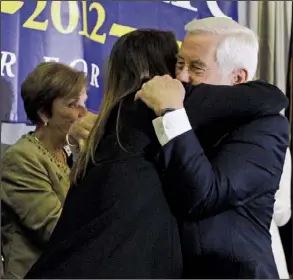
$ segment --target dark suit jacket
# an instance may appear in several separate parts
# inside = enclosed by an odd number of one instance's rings
[[[215,87],[212,92],[208,92],[211,88],[205,85],[201,85],[197,88],[188,88],[187,93],[189,97],[186,102],[186,108],[193,127],[197,129],[196,133],[189,131],[173,139],[163,148],[167,170],[165,174],[167,196],[180,224],[185,277],[192,278],[254,278],[277,279],[278,275],[273,257],[269,230],[273,212],[274,196],[278,187],[288,143],[288,121],[278,113],[287,106],[287,101],[284,95],[276,88],[260,82],[253,82],[233,87]]]
[[[133,96],[129,96],[125,101],[122,108],[119,130],[120,141],[127,151],[123,150],[117,143],[116,128],[117,107],[112,113],[96,155],[98,161],[97,165],[90,164],[84,179],[78,184],[71,187],[63,208],[63,212],[51,238],[48,248],[25,278],[180,278],[182,274],[182,257],[177,225],[164,196],[162,183],[163,165],[159,165],[158,153],[161,149],[154,132],[151,121],[156,116],[140,102],[133,103]],[[170,201],[171,208],[179,219],[187,219],[189,211],[193,220],[198,210],[190,211],[190,206],[193,207],[196,196],[192,195],[193,201],[185,197],[186,192],[180,192],[181,187],[195,189],[188,183],[176,156],[178,147],[177,143],[187,144],[183,151],[190,152],[194,142],[184,141],[185,137],[197,138],[192,132],[186,134],[169,143],[164,149],[168,167],[171,173],[178,170],[178,176],[174,176],[179,188],[170,180],[166,186],[166,194]],[[251,100],[250,112],[254,116],[266,102],[263,99],[265,91],[273,111],[281,109],[280,103],[285,101],[275,92],[267,90],[261,84],[262,91],[244,87],[231,87],[238,98],[236,104],[231,101],[218,106],[221,110],[229,104],[233,107],[239,106],[239,101]],[[191,98],[198,96],[200,104],[196,107],[200,113],[206,93],[211,93],[218,87],[205,85],[196,88],[196,95],[190,95],[187,87],[187,106],[192,122],[195,121],[195,128],[199,130],[203,141],[206,132],[204,127],[214,122],[217,115],[211,112],[213,118],[206,121],[206,116],[202,118],[192,110],[192,103],[197,103]],[[187,256],[186,244],[190,244],[190,252],[196,252],[193,247],[197,241],[192,231],[191,237],[182,237]],[[246,111],[242,109],[233,109],[235,121],[238,117],[242,120]],[[207,174],[206,179],[200,182],[202,191],[205,187],[210,174],[204,168],[203,175]],[[214,99],[218,104],[218,97],[225,98],[226,92],[221,89],[223,96],[217,96],[205,104],[212,104]],[[225,224],[221,224],[210,233],[217,237],[216,233],[222,230]],[[184,152],[182,159],[185,166],[190,167],[185,161],[186,157]],[[199,264],[191,261],[196,269],[200,269]],[[200,144],[196,142],[195,149],[199,149]],[[243,97],[243,91],[248,95]],[[209,238],[207,243],[212,245]],[[221,134],[218,130],[217,137]],[[178,199],[173,198],[178,194]],[[279,161],[283,161],[281,155]]]

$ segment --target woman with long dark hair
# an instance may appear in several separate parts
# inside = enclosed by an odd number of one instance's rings
[[[174,76],[177,50],[176,40],[172,33],[152,30],[138,30],[121,37],[114,45],[109,60],[106,87],[102,104],[97,121],[89,137],[86,147],[81,154],[72,173],[72,185],[67,198],[61,220],[54,232],[47,250],[26,277],[31,278],[180,278],[182,271],[182,258],[177,223],[170,210],[164,195],[160,175],[160,168],[157,164],[157,155],[160,148],[150,121],[156,116],[142,103],[133,101],[136,91],[140,89],[142,83],[157,75],[168,74]]]
[[[156,75],[174,75],[177,47],[175,39],[171,33],[151,30],[138,30],[119,38],[112,51],[109,64],[107,85],[101,110],[97,121],[72,173],[72,185],[64,205],[62,214],[53,234],[46,252],[28,274],[28,278],[182,278],[181,244],[184,258],[184,276],[194,278],[259,278],[259,276],[277,274],[272,256],[269,234],[262,235],[262,226],[254,228],[255,220],[238,214],[238,205],[243,206],[243,200],[255,203],[254,198],[269,191],[265,202],[266,212],[260,203],[257,215],[268,224],[273,207],[273,196],[280,177],[288,139],[286,128],[287,123],[278,113],[287,106],[287,100],[281,91],[262,82],[252,82],[234,86],[218,86],[203,84],[197,86],[185,85],[185,106],[191,126],[196,134],[197,140],[191,146],[200,147],[201,151],[183,159],[185,164],[173,158],[185,157],[187,150],[184,145],[178,145],[174,154],[172,149],[163,149],[164,158],[159,157],[162,151],[152,124],[155,114],[139,101],[134,102],[135,93],[147,81]],[[243,149],[251,140],[251,133],[241,131],[250,124],[266,117],[265,128],[256,129],[268,138],[253,136],[259,141],[250,148]],[[271,128],[270,116],[277,118],[284,132],[273,135],[275,128]],[[216,177],[214,167],[220,169],[225,181],[217,185],[211,181]],[[260,244],[265,245],[262,254],[256,253],[253,240],[256,235]],[[254,152],[256,146],[261,152],[263,168],[249,159],[254,158],[259,162],[260,154]],[[227,153],[230,143],[237,148],[236,153]],[[180,243],[177,224],[172,214],[176,215],[180,229]],[[235,182],[236,193],[227,182]],[[270,172],[270,168],[277,165],[278,172]],[[203,164],[194,165],[195,159],[202,160]],[[246,235],[246,228],[251,228],[251,237]],[[189,131],[189,136],[194,137],[193,131]],[[248,140],[241,138],[248,134]],[[265,267],[271,267],[268,273]],[[172,91],[167,87],[167,94]],[[266,182],[270,182],[269,189]],[[265,265],[258,266],[259,262]]]

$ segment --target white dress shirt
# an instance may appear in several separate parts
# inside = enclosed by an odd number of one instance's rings
[[[272,241],[272,246],[273,252],[279,275],[280,279],[289,279],[289,275],[282,243],[281,240],[278,227],[283,226],[288,222],[291,216],[291,164],[292,166],[290,150],[288,149],[286,154],[285,161],[279,187],[275,195],[274,213],[273,216],[270,230]]]
[[[161,145],[163,146],[169,142],[169,141],[178,136],[192,129],[188,117],[184,108],[167,113],[163,117],[159,117],[153,120],[153,125],[158,139]]]

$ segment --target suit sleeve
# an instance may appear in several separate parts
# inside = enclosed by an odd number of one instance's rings
[[[166,169],[166,190],[167,196],[177,214],[193,219],[200,219],[217,214],[229,208],[240,206],[257,196],[269,192],[275,193],[281,176],[288,140],[288,121],[280,115],[276,115],[259,119],[239,128],[226,138],[223,145],[219,144],[213,157],[207,158],[194,132],[189,130],[170,140],[163,148]]]
[[[2,162],[1,193],[1,198],[12,210],[17,216],[21,224],[31,231],[40,243],[46,243],[49,239],[54,228],[60,216],[62,208],[62,204],[53,189],[46,170],[36,157],[26,152],[18,151],[14,151],[5,155]]]

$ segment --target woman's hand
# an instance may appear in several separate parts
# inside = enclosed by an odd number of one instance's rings
[[[93,128],[94,125],[98,115],[90,112],[86,112],[88,113],[83,117],[77,120],[71,127],[68,133],[68,139],[69,145],[74,146],[78,145],[81,150],[83,148],[92,128]]]

